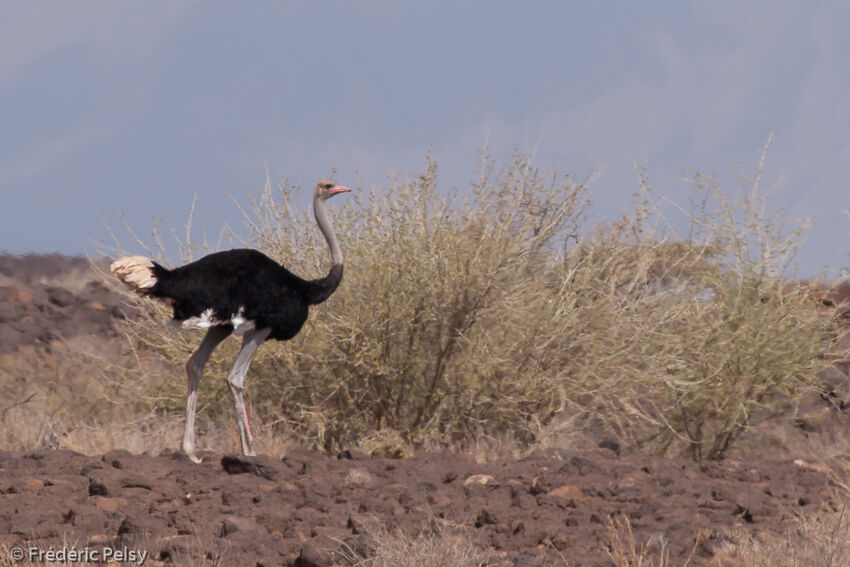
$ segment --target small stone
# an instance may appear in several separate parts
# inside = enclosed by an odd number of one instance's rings
[[[256,526],[255,522],[251,519],[234,516],[226,516],[222,523],[220,533],[222,538],[239,531],[248,531],[253,530]]]
[[[577,486],[571,485],[563,485],[548,492],[549,496],[566,499],[580,498],[582,494],[580,490]]]

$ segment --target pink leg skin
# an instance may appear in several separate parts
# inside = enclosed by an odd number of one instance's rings
[[[244,336],[242,347],[228,376],[228,381],[233,397],[238,431],[243,455],[250,456],[256,456],[253,446],[253,440],[250,430],[242,393],[246,375],[252,359],[260,345],[264,342],[272,330],[267,328],[251,331]]]
[[[249,440],[252,444],[253,440],[253,436],[252,436],[250,428],[246,409],[243,406],[243,412],[246,430],[247,435]]]

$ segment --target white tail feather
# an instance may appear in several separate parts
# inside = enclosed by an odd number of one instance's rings
[[[158,282],[153,273],[153,262],[148,258],[141,256],[131,256],[120,258],[111,264],[110,269],[120,280],[133,289],[137,291],[143,292],[153,287]]]

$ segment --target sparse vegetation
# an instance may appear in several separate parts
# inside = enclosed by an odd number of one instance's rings
[[[481,550],[462,526],[450,525],[433,520],[425,529],[414,535],[408,534],[399,529],[391,529],[384,525],[377,523],[368,529],[368,549],[356,550],[343,542],[333,552],[341,560],[338,564],[345,565],[379,567],[481,567],[495,564],[488,560],[488,554]]]
[[[697,460],[722,459],[753,426],[771,423],[792,435],[800,418],[796,409],[822,392],[821,373],[838,359],[839,322],[817,302],[814,286],[793,281],[792,260],[806,228],[769,209],[761,184],[761,160],[741,197],[722,192],[710,177],[692,173],[692,205],[678,208],[654,191],[643,171],[632,208],[618,221],[590,226],[585,214],[593,191],[570,176],[536,169],[528,156],[518,155],[503,166],[484,156],[477,181],[458,191],[441,189],[434,160],[413,179],[394,178],[387,188],[363,191],[337,208],[333,217],[347,261],[343,284],[329,301],[317,307],[302,333],[288,343],[270,342],[259,351],[245,388],[260,454],[281,455],[294,445],[307,444],[331,454],[346,447],[381,456],[402,457],[433,449],[470,453],[481,459],[526,455],[530,449],[568,446],[583,437],[614,450],[636,450]],[[74,337],[0,356],[1,442],[5,449],[70,448],[87,454],[119,448],[151,453],[178,447],[185,397],[184,360],[200,341],[200,333],[173,331],[162,324],[171,315],[162,304],[125,293],[140,313],[118,325],[126,337],[109,341]],[[250,231],[246,241],[303,275],[326,272],[324,243],[307,211],[295,205],[296,185],[271,183],[243,210]],[[338,548],[339,559],[354,564],[499,565],[499,556],[470,533],[439,526],[414,534],[379,525],[369,534],[369,549]],[[796,523],[786,539],[751,531],[729,534],[718,564],[754,564],[752,557],[775,557],[774,565],[843,564],[846,520],[830,508],[821,519]],[[199,447],[236,447],[230,393],[223,378],[235,355],[238,341],[227,341],[213,355],[200,389]],[[681,553],[672,559],[663,532],[642,541],[626,517],[611,516],[600,548],[618,566],[691,564]],[[565,540],[544,538],[532,544],[558,565],[574,565]],[[179,248],[184,262],[210,250],[208,244],[191,242],[189,226]],[[828,456],[839,454],[833,438],[806,439],[808,460],[830,443]],[[86,288],[76,271],[59,287]],[[152,254],[167,264],[157,232]],[[846,487],[846,470],[832,474],[834,486]],[[580,498],[578,487],[562,486],[564,493]]]
[[[763,533],[759,534],[731,534],[724,550],[719,555],[717,564],[723,566],[747,565],[753,567],[802,567],[815,565],[825,567],[847,567],[850,563],[850,523],[845,512],[817,518],[799,518],[789,526],[786,534]]]
[[[624,516],[610,517],[607,524],[608,538],[608,545],[606,551],[616,567],[671,567],[670,553],[663,534],[656,534],[646,542],[639,541],[635,535],[628,517]],[[688,567],[691,557],[682,563],[682,567]]]
[[[470,449],[483,439],[501,439],[524,447],[540,443],[568,417],[577,425],[600,424],[628,444],[662,454],[685,454],[696,460],[720,458],[757,415],[776,416],[819,388],[818,372],[835,361],[829,347],[837,332],[831,319],[820,314],[806,286],[788,283],[789,266],[805,226],[788,222],[779,211],[769,212],[760,185],[762,161],[744,196],[729,198],[707,176],[692,175],[696,207],[682,219],[670,223],[658,212],[667,205],[642,175],[634,210],[619,221],[581,232],[590,189],[571,177],[534,168],[528,156],[518,155],[503,168],[484,156],[478,180],[462,193],[439,190],[435,161],[412,180],[395,179],[385,191],[374,189],[339,207],[334,217],[348,263],[344,283],[328,303],[318,308],[302,334],[288,343],[270,343],[257,358],[246,388],[254,410],[263,421],[329,452],[366,441],[384,454],[406,454],[424,448]],[[246,212],[253,245],[301,274],[322,274],[325,267],[323,244],[306,212],[293,205],[293,185],[269,185]],[[198,337],[162,329],[165,307],[138,299],[146,309],[133,328],[144,344],[179,369]],[[201,400],[215,400],[213,412],[230,404],[223,381],[207,381]],[[184,385],[180,379],[163,382],[161,393],[171,408],[183,407]],[[233,356],[232,345],[215,356],[207,373],[224,373]]]
[[[478,178],[466,191],[441,191],[434,160],[415,179],[393,179],[388,189],[364,191],[337,209],[334,217],[348,263],[343,285],[328,303],[316,308],[303,333],[288,343],[269,342],[260,352],[245,386],[266,452],[279,453],[293,443],[307,443],[330,452],[353,445],[374,454],[401,456],[432,448],[519,454],[526,448],[557,446],[584,427],[603,428],[625,446],[698,460],[720,458],[754,420],[788,417],[802,398],[821,389],[818,373],[837,359],[831,347],[840,329],[813,301],[810,287],[789,281],[789,266],[805,228],[768,209],[761,185],[761,161],[743,197],[728,197],[707,177],[694,173],[691,212],[670,223],[659,211],[673,208],[653,190],[642,171],[634,209],[617,222],[589,226],[584,216],[591,188],[567,176],[534,168],[529,157],[520,154],[503,167],[484,156]],[[54,343],[51,349],[32,348],[23,356],[6,356],[0,370],[5,446],[12,448],[68,447],[87,452],[122,446],[153,452],[176,443],[185,396],[183,363],[200,338],[195,334],[164,328],[167,307],[128,294],[142,308],[139,316],[123,325],[129,350],[119,354],[112,346],[82,339]],[[308,214],[292,203],[296,186],[269,184],[244,211],[252,244],[301,274],[324,274],[324,245]],[[201,383],[202,435],[230,436],[230,395],[223,380],[209,378]],[[236,341],[227,341],[214,355],[206,375],[223,376],[235,355]],[[180,251],[187,257],[206,251],[207,243],[191,243],[189,227]],[[30,384],[25,377],[37,373],[46,379]],[[86,285],[75,271],[73,285]]]

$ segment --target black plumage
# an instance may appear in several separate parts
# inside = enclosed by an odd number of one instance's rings
[[[175,321],[183,321],[201,317],[207,310],[213,310],[209,318],[224,325],[238,316],[253,323],[254,328],[271,328],[270,339],[287,340],[296,335],[307,319],[309,306],[326,301],[342,280],[343,265],[334,265],[326,277],[314,280],[303,279],[260,252],[252,249],[235,249],[211,254],[189,264],[170,270],[155,263],[153,268],[156,284],[148,291],[149,295],[163,299],[172,306]]]

